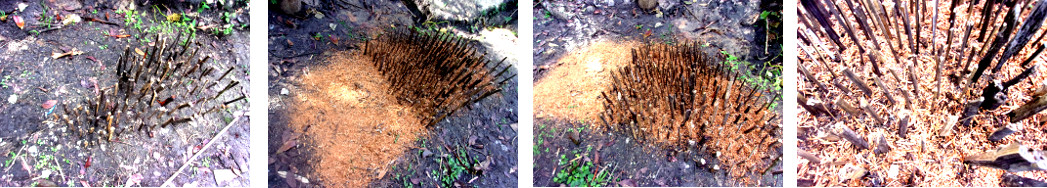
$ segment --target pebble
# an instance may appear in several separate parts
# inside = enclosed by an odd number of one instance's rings
[[[900,168],[899,170],[899,165],[891,165],[887,173],[889,178],[897,178],[897,177],[899,174]]]
[[[281,91],[281,95],[287,95],[289,94],[289,90],[285,88],[282,88]]]
[[[31,154],[34,154],[38,152],[38,150],[37,146],[30,146],[32,147],[28,148],[28,152]]]
[[[9,96],[8,100],[9,104],[13,104],[17,102],[18,96],[17,94],[13,94]]]

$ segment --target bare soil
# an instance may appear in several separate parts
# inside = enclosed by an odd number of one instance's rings
[[[58,121],[63,106],[74,107],[96,99],[98,88],[110,87],[115,83],[117,60],[126,46],[145,48],[156,32],[136,28],[135,23],[144,28],[161,25],[170,12],[195,12],[200,5],[190,3],[165,3],[135,4],[142,19],[126,23],[124,14],[118,14],[115,3],[87,0],[69,2],[37,1],[18,1],[0,4],[0,9],[9,15],[6,21],[0,21],[0,60],[1,94],[5,100],[0,105],[0,130],[10,130],[0,132],[0,175],[0,186],[109,186],[126,185],[159,186],[184,164],[191,163],[172,183],[177,186],[248,186],[249,132],[246,102],[233,103],[216,113],[197,118],[190,124],[151,131],[124,134],[113,141],[94,146],[84,146],[84,141],[69,132],[66,124]],[[227,9],[216,7],[204,9],[189,17],[201,26],[223,24],[218,15],[225,13],[238,15],[229,22],[237,26],[227,35],[215,35],[207,31],[199,31],[196,41],[201,42],[200,56],[211,56],[213,61],[209,65],[222,68],[237,67],[227,78],[244,83],[230,91],[236,93],[219,99],[228,101],[248,92],[246,42],[248,32],[246,4],[240,3]],[[84,21],[62,26],[47,19],[56,20],[55,14],[65,17],[76,14]],[[235,173],[231,182],[216,182],[214,174],[218,171]],[[54,59],[51,53],[63,53],[78,50],[84,54]],[[57,110],[47,115],[49,110],[40,105],[50,100],[57,100]],[[16,14],[25,20],[25,29],[20,29],[12,19]],[[187,161],[193,154],[204,152],[197,160]],[[154,5],[162,7],[160,12],[145,10]],[[209,142],[216,142],[209,150],[199,150]],[[15,11],[21,2],[28,6],[24,10]],[[231,126],[225,135],[216,134],[227,126]],[[88,17],[102,21],[87,21]],[[230,122],[239,116],[239,121]]]

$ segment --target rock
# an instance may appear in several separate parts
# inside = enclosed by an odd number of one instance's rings
[[[492,61],[499,61],[505,58],[505,62],[503,63],[511,64],[515,67],[519,67],[518,65],[517,44],[518,37],[514,35],[511,30],[498,28],[500,29],[488,30],[484,30],[480,32],[480,36],[483,40],[479,40],[487,51]]]
[[[69,25],[75,23],[81,22],[81,17],[80,17],[76,14],[70,14],[63,18],[62,22],[63,26]]]
[[[657,0],[658,2],[657,6],[662,9],[667,10],[668,10],[671,8],[672,8],[678,4],[679,0]]]
[[[289,90],[285,88],[282,88],[280,94],[283,95],[289,95]]]
[[[49,0],[51,4],[60,8],[67,11],[71,11],[76,10],[82,8],[82,5],[81,0]]]
[[[28,4],[24,3],[18,3],[17,5],[17,9],[19,12],[23,12],[28,6]]]
[[[228,169],[219,169],[217,170],[213,170],[213,172],[214,178],[219,187],[220,186],[227,186],[231,183],[227,183],[233,180],[238,177],[237,175],[232,172],[232,170]]]
[[[114,7],[118,10],[135,10],[136,8],[136,2],[135,4],[133,0],[118,0],[115,4],[116,6]]]
[[[607,7],[611,7],[615,6],[616,2],[615,4],[615,0],[604,0],[603,3],[604,1],[604,5],[605,3]]]
[[[569,13],[563,6],[554,6],[556,7],[552,7],[545,9],[555,18],[561,20],[565,20],[565,21],[573,17],[573,14]]]
[[[9,104],[13,104],[17,102],[18,96],[17,94],[13,94],[9,96],[8,100]]]
[[[288,14],[295,14],[301,11],[301,0],[283,0],[279,2],[280,9],[285,13]]]
[[[46,169],[42,171],[40,177],[44,179],[46,179],[50,177],[50,176],[53,172],[49,169]]]
[[[422,154],[423,158],[428,158],[428,157],[433,155],[433,153],[427,149],[423,148],[422,151],[423,151]]]
[[[637,0],[637,3],[638,7],[646,11],[654,11],[654,9],[658,7],[659,0]]]
[[[476,0],[470,1],[448,0],[414,0],[420,11],[429,17],[441,20],[466,21],[466,22],[475,20],[480,17],[482,12],[494,9],[503,4],[509,2],[506,0]]]

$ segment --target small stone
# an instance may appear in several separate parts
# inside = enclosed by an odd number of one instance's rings
[[[213,170],[213,173],[215,181],[220,185],[218,186],[227,186],[230,184],[226,182],[228,182],[233,181],[236,177],[237,179],[237,175],[232,172],[232,170],[228,169],[220,169],[216,170]]]
[[[423,149],[422,156],[424,157],[428,157],[433,155],[433,153],[427,149]]]
[[[301,9],[301,0],[282,0],[278,3],[282,11],[287,14],[294,14],[298,13]]]
[[[45,179],[49,178],[52,173],[53,172],[49,169],[46,169],[41,172],[41,177]]]
[[[37,146],[30,146],[32,147],[28,148],[28,152],[31,154],[35,154],[39,151],[38,150]]]
[[[17,102],[18,96],[17,94],[13,94],[9,96],[8,100],[9,104],[13,104]]]
[[[664,24],[661,22],[657,22],[654,27],[654,28],[658,28]]]
[[[638,1],[637,3],[640,8],[646,10],[646,11],[650,11],[658,7],[658,0],[636,0]]]
[[[281,95],[289,95],[289,90],[285,88],[282,88],[281,91]]]
[[[895,177],[896,179],[899,174],[899,165],[891,165],[888,172],[888,177],[894,179]]]

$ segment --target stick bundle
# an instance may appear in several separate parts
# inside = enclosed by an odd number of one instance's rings
[[[490,61],[485,58],[486,54],[477,53],[464,39],[449,33],[441,33],[435,34],[401,30],[392,32],[367,43],[364,53],[373,58],[374,65],[389,82],[392,93],[400,103],[414,108],[421,118],[424,125],[430,127],[460,109],[502,91],[502,86],[516,76],[509,72],[511,65],[504,63],[504,58],[500,61]]]
[[[93,98],[71,108],[67,105],[62,105],[64,114],[60,118],[74,134],[87,141],[85,145],[95,144],[99,141],[114,141],[123,133],[131,131],[140,131],[148,133],[158,127],[180,126],[193,121],[198,121],[206,115],[221,110],[227,105],[243,100],[246,96],[221,98],[225,94],[235,92],[228,92],[240,82],[227,79],[235,67],[228,67],[223,71],[215,65],[207,64],[210,57],[196,58],[200,44],[192,42],[193,34],[184,37],[181,33],[173,40],[156,35],[157,45],[146,49],[144,56],[133,52],[131,47],[127,47],[119,59],[114,74],[105,75],[110,76],[117,82],[110,86],[99,85],[100,90]]]
[[[675,46],[659,45],[645,46],[632,51],[633,56],[632,63],[611,74],[611,88],[602,94],[606,110],[600,114],[600,118],[611,130],[634,137],[637,142],[654,144],[661,147],[680,150],[702,144],[724,155],[718,156],[728,169],[737,169],[731,172],[738,178],[753,169],[769,166],[777,158],[781,135],[779,114],[767,109],[778,96],[771,97],[742,80],[738,73],[730,73],[719,62],[714,66],[696,44]]]

